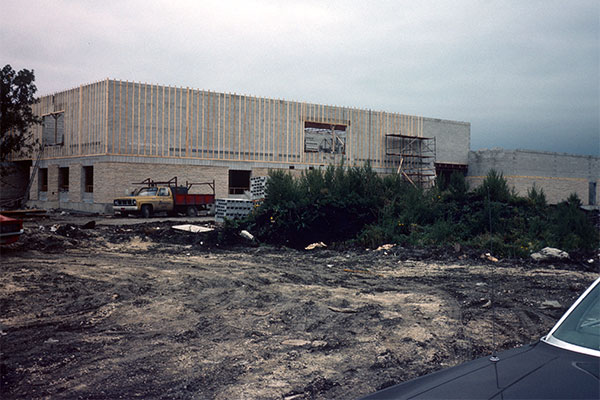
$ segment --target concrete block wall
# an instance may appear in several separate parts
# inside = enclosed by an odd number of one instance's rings
[[[469,156],[469,169],[467,179],[472,188],[479,186],[483,181],[489,170],[494,169],[503,174],[509,185],[513,187],[518,194],[525,196],[532,186],[543,189],[549,203],[557,203],[565,199],[572,193],[576,193],[584,205],[589,205],[590,192],[590,182],[596,182],[596,206],[600,200],[600,158],[591,156],[580,156],[561,153],[539,152],[523,150],[514,150],[495,149],[489,150],[470,151]]]
[[[62,160],[58,164],[42,165],[48,168],[48,201],[38,198],[38,183],[32,185],[30,205],[43,208],[60,208],[91,212],[112,213],[112,203],[114,198],[127,195],[141,186],[132,183],[142,181],[147,178],[151,178],[156,181],[166,181],[176,176],[181,184],[187,182],[211,182],[215,179],[215,192],[217,198],[240,197],[229,195],[229,170],[251,170],[251,176],[267,176],[272,168],[244,164],[228,166],[209,166],[203,165],[144,163],[128,162],[113,162],[97,160],[93,163],[94,187],[91,199],[84,191],[83,166],[88,164],[82,164],[77,159],[68,161]],[[63,199],[68,201],[59,201],[58,178],[58,167],[69,167],[69,191],[67,196],[63,195]],[[212,189],[200,186],[192,189],[192,193],[208,193]],[[302,173],[302,169],[287,170],[294,176],[298,176]]]
[[[82,169],[82,165],[78,163],[69,165],[69,202],[81,202],[82,198],[82,194],[83,190],[81,182]]]
[[[58,202],[59,198],[58,176],[59,164],[48,164],[48,181],[47,200],[50,202]]]
[[[228,167],[220,167],[189,165],[147,164],[113,163],[107,162],[94,164],[94,202],[112,205],[114,198],[123,196],[140,187],[131,183],[142,181],[147,178],[151,178],[156,181],[166,181],[176,176],[181,184],[185,184],[186,180],[190,182],[207,182],[215,180],[216,197],[227,197],[228,191]],[[208,193],[210,189],[206,187],[200,187],[196,190]],[[194,187],[192,193],[196,192]]]
[[[436,162],[467,164],[469,160],[470,138],[470,123],[444,120],[428,118],[423,118],[423,137],[435,137],[436,141]]]

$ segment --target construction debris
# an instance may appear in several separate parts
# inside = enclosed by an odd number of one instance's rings
[[[299,339],[289,339],[282,341],[282,345],[298,347],[306,346],[310,344],[311,344],[311,342],[307,340]]]
[[[80,227],[83,229],[94,229],[96,225],[96,222],[94,221],[90,221]]]
[[[481,259],[485,259],[492,262],[498,262],[499,260],[495,257],[493,256],[489,253],[485,253],[480,256]]]
[[[542,303],[540,306],[541,309],[560,309],[563,307],[562,306],[558,301],[554,300],[547,300],[543,302]]]
[[[246,230],[242,230],[239,235],[246,239],[252,241],[254,240],[254,235],[253,235]]]
[[[172,226],[173,229],[190,232],[195,233],[201,233],[213,231],[215,229],[196,225],[186,224],[182,224],[184,225],[180,225]]]
[[[357,313],[358,311],[357,309],[349,308],[341,308],[329,306],[329,310],[340,313]]]
[[[560,260],[569,258],[569,254],[566,252],[559,249],[548,247],[546,247],[538,252],[531,254],[531,258],[536,261],[544,261],[558,259]]]
[[[318,248],[325,248],[328,246],[323,242],[318,242],[316,243],[312,243],[305,247],[305,250],[312,250]]]

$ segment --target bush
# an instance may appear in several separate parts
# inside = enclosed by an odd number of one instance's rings
[[[506,203],[510,201],[512,193],[508,186],[507,182],[502,173],[499,173],[492,168],[488,173],[481,186],[476,189],[476,193],[483,198],[487,198],[491,201],[495,202]]]
[[[470,192],[463,174],[454,173],[446,187],[437,186],[429,190],[419,189],[406,182],[397,174],[380,177],[367,165],[360,167],[329,166],[325,169],[304,171],[300,177],[294,178],[288,173],[280,170],[272,172],[266,188],[267,197],[263,204],[243,223],[262,241],[294,247],[303,247],[312,242],[348,242],[371,248],[387,243],[409,244],[419,246],[438,246],[461,243],[504,256],[523,257],[546,246],[558,247],[567,251],[575,249],[591,250],[598,244],[598,234],[581,209],[581,203],[575,194],[556,206],[548,206],[543,190],[532,187],[526,197],[519,197],[510,189],[503,175],[491,170],[480,187]]]
[[[280,171],[271,172],[266,191],[266,200],[256,213],[251,218],[250,223],[254,232],[261,240],[288,245],[294,247],[302,247],[309,243],[321,241],[327,242],[348,240],[355,237],[364,226],[376,220],[379,207],[381,178],[367,165],[363,167],[345,168],[341,166],[336,167],[330,166],[323,170],[305,170],[298,179],[293,179],[290,174]]]
[[[551,244],[564,250],[569,251],[578,249],[591,250],[598,246],[598,233],[595,229],[590,221],[581,209],[581,202],[576,193],[572,193],[567,200],[560,203],[556,206],[551,216],[551,221],[553,225],[550,236],[550,240]]]

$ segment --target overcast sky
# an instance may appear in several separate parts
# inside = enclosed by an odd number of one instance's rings
[[[48,1],[2,0],[0,7],[0,62],[16,69],[34,69],[39,96],[107,78],[111,78],[377,110],[471,122],[471,149],[499,147],[600,155],[600,4],[597,0],[433,1],[270,1],[266,0],[166,1]]]

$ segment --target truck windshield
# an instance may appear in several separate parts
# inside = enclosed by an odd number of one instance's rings
[[[157,190],[157,188],[155,187],[151,187],[147,188],[142,188],[135,194],[138,196],[156,196]]]

